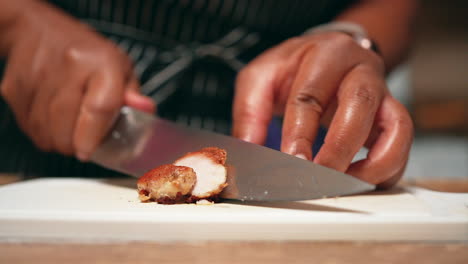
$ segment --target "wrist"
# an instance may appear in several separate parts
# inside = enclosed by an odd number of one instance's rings
[[[339,21],[320,25],[309,29],[302,34],[307,35],[329,32],[340,32],[348,35],[353,38],[356,43],[364,49],[371,50],[377,54],[377,55],[381,56],[381,52],[376,44],[368,35],[366,31],[363,27],[358,24],[350,22],[345,22]]]

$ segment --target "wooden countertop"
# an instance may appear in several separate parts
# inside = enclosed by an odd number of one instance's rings
[[[412,243],[356,242],[277,242],[211,242],[189,243],[157,243],[151,242],[79,244],[73,243],[46,243],[34,242],[26,243],[0,242],[0,263],[145,263],[288,263],[360,263],[410,263],[468,263],[468,243],[442,243],[416,242]],[[403,182],[400,184],[418,186],[439,191],[468,192],[468,179],[466,180],[440,180]],[[19,176],[0,174],[0,185],[18,181]]]
[[[331,263],[335,264],[344,263],[423,263],[427,264],[434,263],[467,263],[468,257],[468,244],[395,243],[312,242],[207,242],[209,243],[187,244],[183,243],[169,244],[145,243],[111,244],[0,244],[0,263],[133,263],[162,263],[166,264],[193,263],[213,264],[218,263],[269,264],[280,263]]]

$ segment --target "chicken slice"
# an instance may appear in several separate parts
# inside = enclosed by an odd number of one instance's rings
[[[158,203],[167,204],[172,204],[180,202],[184,202],[191,197],[191,192],[195,185],[197,180],[197,177],[193,169],[188,167],[180,166],[170,164],[168,165],[163,165],[151,170],[140,177],[137,183],[139,198],[142,202],[154,201]]]
[[[201,199],[216,200],[220,192],[227,186],[226,182],[227,178],[227,171],[225,165],[227,155],[225,150],[214,147],[207,147],[209,148],[204,148],[198,151],[189,153],[175,161],[173,165],[180,166],[184,166],[192,168],[196,174],[197,180],[191,194],[193,195],[189,200],[190,203]]]

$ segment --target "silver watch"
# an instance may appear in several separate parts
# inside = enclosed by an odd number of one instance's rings
[[[341,32],[346,34],[352,37],[362,48],[374,51],[375,52],[380,55],[381,54],[379,49],[373,40],[369,38],[367,33],[364,28],[359,25],[355,23],[347,22],[330,22],[332,23],[323,24],[309,29],[302,34],[304,35],[315,34],[325,32]]]

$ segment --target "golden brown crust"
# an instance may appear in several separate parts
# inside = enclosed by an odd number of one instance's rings
[[[178,166],[171,164],[166,164],[168,165],[163,165],[155,168],[147,172],[142,176],[139,178],[137,183],[138,185],[143,184],[147,184],[151,182],[163,179],[163,178],[168,179],[173,177],[173,173],[175,172],[179,172],[183,173],[183,171],[188,171],[192,170],[191,168],[182,166]]]
[[[184,202],[191,195],[191,191],[196,182],[196,175],[192,168],[181,166],[177,166],[170,164],[160,166],[149,171],[140,178],[137,183],[139,198],[142,202],[157,201],[155,202],[166,204],[171,204],[179,202]]]
[[[142,202],[150,202],[152,201],[163,204],[171,204],[183,202],[192,203],[202,199],[215,202],[219,200],[219,194],[227,185],[227,183],[220,182],[218,186],[214,185],[203,193],[197,192],[193,196],[191,191],[195,191],[195,186],[202,175],[196,175],[194,167],[188,166],[189,162],[180,166],[172,164],[163,165],[149,171],[142,176],[137,182],[139,197]],[[190,152],[175,161],[176,164],[184,159],[193,157],[207,159],[211,161],[209,166],[215,166],[219,168],[225,168],[225,164],[227,157],[226,150],[215,147],[208,147],[194,152]]]
[[[188,153],[174,162],[175,163],[181,159],[186,158],[193,155],[202,154],[214,161],[215,163],[224,165],[226,161],[227,157],[227,155],[226,150],[215,147],[207,147],[197,151]]]

